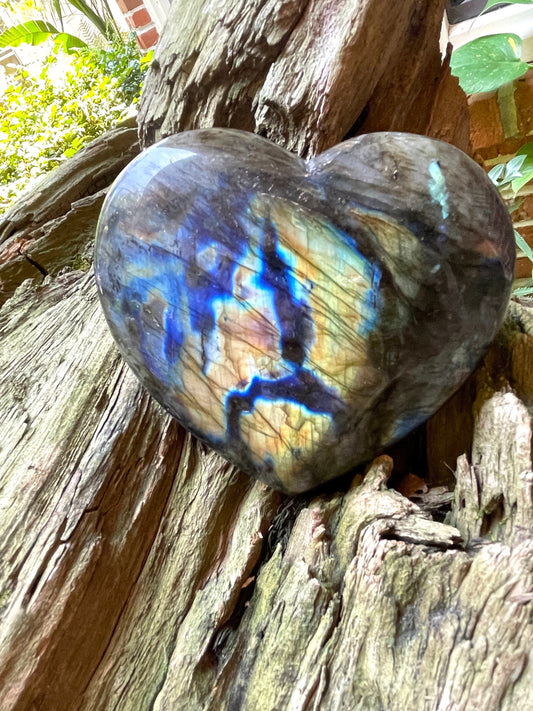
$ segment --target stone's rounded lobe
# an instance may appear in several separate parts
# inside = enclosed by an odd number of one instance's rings
[[[95,266],[98,289],[109,326],[127,362],[155,398],[185,426],[247,472],[289,493],[309,489],[368,459],[430,416],[456,389],[476,365],[502,321],[510,291],[515,257],[513,230],[506,210],[483,170],[456,148],[424,137],[393,133],[372,134],[346,141],[307,163],[257,136],[233,130],[211,129],[187,132],[164,140],[135,159],[115,182],[105,202],[98,227]]]

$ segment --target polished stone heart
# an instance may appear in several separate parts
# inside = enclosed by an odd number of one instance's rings
[[[183,425],[250,474],[288,492],[301,492],[340,474],[368,459],[424,421],[447,399],[473,369],[501,324],[510,292],[515,252],[510,218],[484,171],[458,149],[426,137],[383,132],[348,140],[307,163],[256,135],[230,130],[212,129],[188,132],[163,140],[133,161],[115,182],[106,200],[98,227],[95,266],[98,288],[107,320],[124,358],[153,396]]]

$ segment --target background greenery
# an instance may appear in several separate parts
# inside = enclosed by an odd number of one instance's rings
[[[480,37],[469,42],[453,51],[450,64],[452,73],[458,77],[459,82],[465,93],[472,94],[497,91],[500,111],[508,104],[514,106],[514,82],[529,70],[530,65],[521,59],[522,39],[514,33],[500,33]],[[511,213],[520,205],[519,191],[533,179],[533,143],[526,143],[507,162],[498,164],[489,172],[489,176],[499,190]],[[515,240],[520,254],[527,257],[533,265],[533,251],[519,232],[515,229]],[[531,277],[513,291],[516,295],[533,296],[533,269]],[[533,5],[533,0],[506,0],[510,4],[520,4]],[[497,0],[489,0],[486,5],[484,11],[497,4]]]
[[[40,68],[34,71],[19,67],[0,94],[0,212],[6,209],[22,190],[44,173],[54,168],[94,138],[118,123],[130,113],[140,93],[143,77],[152,55],[141,56],[133,35],[126,40],[116,40],[105,49],[83,47],[73,54],[67,54],[57,46]]]

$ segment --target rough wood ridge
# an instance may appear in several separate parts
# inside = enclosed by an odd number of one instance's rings
[[[141,140],[146,145],[178,131],[215,125],[252,130],[307,158],[339,142],[355,125],[366,130],[407,130],[424,133],[428,127],[441,74],[441,59],[437,40],[445,3],[416,0],[394,4],[383,0],[227,0],[222,4],[197,1],[172,3],[168,25],[178,30],[164,32],[150,72],[140,109]],[[460,126],[464,106],[457,106],[455,126]]]
[[[76,174],[89,184],[60,208],[50,199],[41,212],[21,201],[0,225],[4,250],[17,239],[28,240],[48,275],[22,268],[18,247],[2,252],[6,300],[0,310],[0,704],[1,711],[247,711],[379,711],[513,711],[532,707],[533,518],[531,444],[533,309],[514,302],[499,339],[463,391],[428,427],[428,442],[439,442],[439,458],[454,469],[455,491],[435,487],[404,495],[386,485],[394,463],[385,455],[375,460],[367,473],[310,495],[290,499],[248,479],[183,432],[142,390],[119,357],[101,313],[91,272],[70,269],[77,254],[88,260],[96,209],[83,228],[69,227],[70,206],[105,188],[134,147],[131,140],[100,185],[88,157],[44,181],[41,194],[61,196]],[[439,67],[424,98],[415,79],[438,56],[437,35],[443,4],[411,0],[391,5],[380,0],[224,2],[175,1],[141,108],[141,129],[145,142],[164,132],[214,123],[261,130],[304,155],[336,142],[354,125],[366,106],[368,121],[394,66],[405,83],[405,106],[417,106],[411,129],[444,130],[435,110],[442,92],[454,89]],[[452,429],[458,401],[474,432],[460,440]],[[418,39],[412,64],[404,63],[406,25]],[[411,127],[397,103],[391,109],[390,126]],[[328,32],[327,17],[341,30]]]
[[[528,707],[533,680],[529,655],[533,633],[530,610],[533,599],[530,418],[526,405],[507,387],[485,396],[477,420],[472,454],[459,460],[455,496],[448,524],[431,517],[431,512],[385,486],[393,463],[385,456],[376,460],[364,479],[357,477],[347,491],[288,500],[239,474],[188,437],[143,393],[116,353],[98,306],[92,276],[72,271],[40,287],[25,283],[0,314],[2,349],[1,370],[14,376],[3,380],[1,541],[2,581],[0,684],[4,692],[2,709],[84,709],[269,709],[404,708],[456,709]],[[514,327],[512,342],[533,338]],[[66,311],[72,315],[74,327],[63,319]],[[45,351],[46,367],[37,360]]]

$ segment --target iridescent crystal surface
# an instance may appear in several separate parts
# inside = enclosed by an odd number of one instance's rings
[[[126,361],[154,397],[187,428],[254,477],[291,493],[309,489],[368,459],[424,421],[453,393],[479,361],[502,321],[510,291],[515,255],[513,233],[508,213],[482,169],[456,148],[424,137],[392,133],[371,134],[346,141],[307,163],[256,135],[231,130],[211,129],[183,133],[161,141],[133,161],[115,182],[105,202],[98,227],[95,264],[98,289],[109,326]]]

